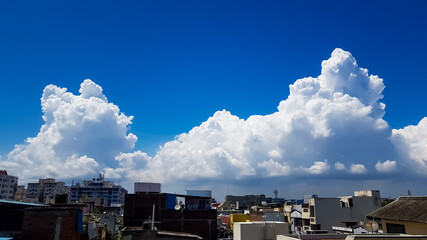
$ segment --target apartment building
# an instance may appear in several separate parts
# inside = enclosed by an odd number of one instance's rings
[[[308,203],[303,204],[302,210],[303,232],[309,232],[324,231],[333,232],[332,226],[349,227],[356,225],[365,220],[367,214],[381,207],[380,191],[376,190],[369,190],[367,191],[355,191],[354,196],[350,196],[327,198],[320,198],[316,196],[309,199]]]
[[[71,202],[78,202],[82,201],[86,199],[91,199],[103,206],[109,207],[112,206],[121,206],[124,202],[124,196],[128,191],[124,188],[118,185],[116,185],[111,181],[104,181],[104,175],[100,174],[98,178],[94,178],[91,180],[86,180],[82,183],[73,184],[71,187]]]
[[[69,186],[66,186],[64,182],[56,182],[56,180],[52,178],[48,178],[44,179],[39,179],[39,183],[28,183],[27,188],[27,200],[34,202],[49,203],[54,203],[56,195],[65,194],[69,195],[70,190]]]
[[[0,199],[11,200],[15,199],[14,198],[14,195],[17,189],[18,176],[14,176],[8,175],[6,170],[0,170]]]

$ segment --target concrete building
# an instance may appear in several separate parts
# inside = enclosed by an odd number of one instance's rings
[[[8,175],[6,170],[0,170],[0,199],[12,200],[14,199],[14,195],[17,189],[17,186],[18,178],[19,177],[15,176]]]
[[[303,226],[303,232],[309,232],[324,230],[333,233],[332,226],[350,227],[356,225],[365,220],[367,214],[381,207],[380,191],[375,190],[371,190],[369,191],[358,191],[354,192],[354,196],[350,196],[329,198],[310,198],[308,204],[303,204],[302,212]]]
[[[98,204],[106,207],[119,206],[124,203],[124,197],[128,191],[124,188],[118,185],[116,185],[111,181],[105,181],[103,174],[100,174],[98,178],[91,180],[84,181],[82,184],[78,183],[71,186],[71,202],[80,202],[86,199],[90,199],[94,200],[100,203]]]
[[[27,203],[0,199],[0,240],[3,237],[13,237],[16,235],[21,233],[24,219],[24,215],[25,209],[33,207],[46,207],[47,205]],[[18,239],[17,237],[12,239]]]
[[[161,193],[161,185],[160,183],[136,182],[134,184],[134,193]]]
[[[55,197],[61,194],[65,194],[69,195],[70,189],[64,182],[56,182],[56,180],[52,178],[47,178],[45,179],[39,179],[39,183],[28,183],[27,188],[27,197],[28,201],[33,202],[37,202],[44,203],[48,204],[55,203]]]
[[[19,185],[21,186],[17,186],[17,189],[14,196],[14,200],[17,201],[22,201],[26,199],[26,196],[27,190],[26,190],[24,185]]]
[[[276,239],[277,235],[289,234],[289,227],[288,223],[282,222],[262,221],[260,222],[239,222],[235,223],[233,231],[234,240],[250,240],[271,239]]]
[[[266,202],[266,198],[264,194],[260,194],[262,195],[251,195],[239,196],[227,195],[225,196],[225,200],[224,202],[231,204],[232,204],[238,209],[240,208],[245,209],[249,208],[253,206],[258,206],[262,204],[262,202]]]
[[[382,224],[382,229],[384,233],[392,233],[415,234],[427,234],[427,197],[399,197],[398,199],[391,203],[379,209],[368,214],[368,218],[377,221]]]
[[[40,184],[38,183],[28,183],[27,188],[27,200],[29,200],[33,202],[38,202],[39,200],[40,188]]]
[[[192,234],[166,231],[156,230],[143,229],[142,227],[126,227],[120,232],[124,239],[133,239],[156,240],[202,240],[202,238],[196,235]]]
[[[24,213],[22,227],[22,233],[13,239],[50,239],[73,240],[80,239],[81,232],[83,231],[83,219],[82,211],[73,207],[33,207],[29,208],[26,208]]]
[[[363,234],[359,235],[347,234],[309,234],[307,235],[278,235],[276,240],[345,240],[401,240],[427,240],[427,235],[396,235],[374,234]]]
[[[139,193],[135,194],[126,194],[125,199],[124,220],[124,227],[139,227],[153,219],[153,205],[154,207],[154,226],[160,231],[169,231],[193,234],[201,237],[207,240],[212,240],[216,239],[217,221],[217,211],[211,208],[210,202],[212,197],[198,196],[192,196],[176,194],[162,193]],[[144,228],[149,229],[148,223]]]

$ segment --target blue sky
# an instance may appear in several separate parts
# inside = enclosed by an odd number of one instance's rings
[[[0,153],[4,160],[15,144],[22,144],[27,137],[35,137],[43,124],[40,100],[44,88],[50,84],[65,88],[77,95],[83,79],[91,79],[102,88],[108,101],[117,105],[126,116],[134,116],[133,125],[128,125],[129,131],[139,137],[134,150],[140,150],[153,157],[160,146],[173,139],[176,135],[187,132],[204,122],[216,112],[225,109],[244,120],[253,115],[266,115],[276,112],[278,104],[289,96],[289,85],[301,78],[320,75],[322,60],[328,59],[336,47],[352,53],[359,66],[384,79],[383,103],[387,106],[384,118],[393,130],[416,124],[427,114],[424,93],[426,86],[425,76],[427,47],[427,3],[423,1],[132,1],[74,1],[70,2],[46,1],[0,1],[0,77],[2,84],[0,91],[0,105],[4,113],[0,121]]]

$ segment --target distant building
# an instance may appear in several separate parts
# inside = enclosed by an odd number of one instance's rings
[[[8,175],[6,170],[0,170],[0,199],[12,200],[14,199],[14,195],[17,189],[17,186],[18,178],[19,177],[15,176]]]
[[[379,209],[368,214],[368,218],[381,222],[383,233],[423,234],[427,234],[427,197],[399,197],[398,199],[391,203]]]
[[[28,183],[27,188],[27,197],[26,195],[27,200],[31,202],[50,203],[54,203],[56,195],[65,194],[69,195],[70,187],[66,186],[64,182],[58,182],[53,178],[47,178],[45,179],[39,179],[39,183]]]
[[[262,195],[250,195],[240,196],[226,195],[225,198],[225,202],[232,204],[237,208],[241,208],[245,209],[249,208],[253,206],[258,206],[262,204],[262,202],[266,202],[266,198],[264,194],[260,194]]]
[[[161,191],[161,184],[159,183],[138,182],[135,182],[134,185],[134,193],[160,193]]]
[[[291,233],[301,232],[302,228],[302,205],[285,205],[284,207],[284,211],[286,218],[287,216],[287,221],[290,225],[290,229]]]
[[[28,183],[27,188],[27,200],[31,201],[32,202],[38,202],[39,200],[40,188],[40,184],[38,183]]]
[[[321,230],[325,230],[333,233],[332,226],[350,227],[356,225],[365,220],[367,214],[381,207],[380,191],[375,190],[371,190],[369,191],[358,191],[354,192],[354,196],[350,196],[330,198],[310,198],[307,204],[303,204],[302,208],[303,230],[304,232],[308,232]]]
[[[124,197],[128,191],[124,188],[118,185],[116,185],[111,181],[104,181],[104,175],[100,174],[98,178],[91,180],[85,180],[82,184],[78,183],[71,186],[71,202],[80,202],[86,199],[92,199],[100,205],[107,207],[116,206],[121,206],[124,202]]]
[[[26,199],[26,196],[27,190],[26,190],[24,185],[19,185],[18,184],[17,189],[14,196],[14,200],[17,201],[22,201]]]

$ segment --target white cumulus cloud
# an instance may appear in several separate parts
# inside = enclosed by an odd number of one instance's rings
[[[289,86],[289,96],[279,103],[276,112],[268,115],[254,115],[244,120],[226,110],[217,111],[204,122],[161,146],[153,157],[143,152],[133,150],[138,137],[131,133],[127,133],[133,117],[124,115],[115,104],[109,103],[101,87],[90,80],[85,80],[80,87],[80,95],[75,95],[62,88],[52,85],[47,86],[43,92],[42,105],[44,123],[36,137],[28,138],[26,143],[18,145],[0,162],[0,166],[26,178],[53,177],[71,178],[103,171],[108,178],[120,178],[130,181],[158,181],[164,183],[191,181],[197,182],[204,179],[240,180],[245,179],[255,179],[259,180],[297,175],[317,175],[316,178],[347,175],[358,179],[369,176],[374,168],[380,172],[397,171],[397,165],[406,166],[422,173],[427,172],[427,117],[416,126],[410,126],[397,130],[392,130],[384,119],[385,105],[381,102],[384,85],[382,78],[369,74],[367,69],[359,67],[354,57],[348,52],[341,49],[335,49],[328,60],[323,61],[320,76],[299,79]],[[379,163],[378,159],[390,159]],[[335,163],[331,169],[330,162]]]
[[[5,168],[24,179],[35,179],[44,177],[67,178],[96,174],[102,166],[109,166],[116,167],[117,163],[114,157],[121,152],[132,150],[137,139],[135,135],[126,133],[128,127],[132,122],[132,116],[128,117],[121,113],[117,106],[108,102],[102,92],[102,88],[90,80],[85,80],[80,87],[80,95],[75,95],[62,88],[50,84],[44,89],[41,101],[44,123],[36,137],[29,137],[24,144],[19,144],[7,155],[7,159],[0,162],[0,167]]]
[[[266,174],[269,176],[284,176],[289,174],[290,173],[290,169],[288,166],[284,166],[279,163],[274,161],[271,158],[269,161],[265,161],[259,164],[258,165],[259,168],[263,168],[266,170]]]
[[[412,125],[405,127],[402,129],[394,129],[392,136],[392,142],[394,143],[403,159],[405,159],[405,165],[411,166],[413,170],[421,174],[427,174],[427,117],[424,117],[416,126]]]
[[[307,168],[302,168],[307,172],[308,172],[312,174],[320,174],[324,173],[330,169],[330,167],[326,159],[324,162],[318,161],[314,162],[314,163],[311,167]]]
[[[346,162],[354,162],[367,158],[363,164],[373,167],[375,163],[369,161],[368,159],[384,157],[382,150],[393,147],[390,141],[391,130],[388,125],[382,118],[386,106],[379,101],[383,98],[382,91],[384,87],[383,80],[377,76],[370,75],[366,69],[360,68],[351,54],[341,49],[336,49],[328,60],[323,61],[321,75],[316,78],[310,77],[300,79],[290,86],[290,94],[287,99],[280,102],[276,113],[264,116],[254,115],[245,120],[240,118],[225,110],[217,112],[207,120],[187,133],[181,134],[174,140],[165,144],[147,164],[147,169],[141,169],[142,174],[149,180],[164,181],[168,179],[231,178],[285,176],[298,172],[301,166],[311,166],[303,168],[305,173],[323,175],[330,169],[328,162],[314,161],[319,158],[343,162],[343,166],[338,165],[338,169],[342,168]]]
[[[346,166],[342,163],[338,161],[338,163],[337,161],[334,165],[336,170],[340,170],[339,171],[347,169],[346,168]]]
[[[379,172],[388,173],[396,171],[396,161],[385,160],[387,161],[384,162],[378,161],[376,165],[375,164],[375,169]]]
[[[350,172],[354,174],[365,174],[367,171],[366,167],[362,164],[352,164],[350,167]]]

